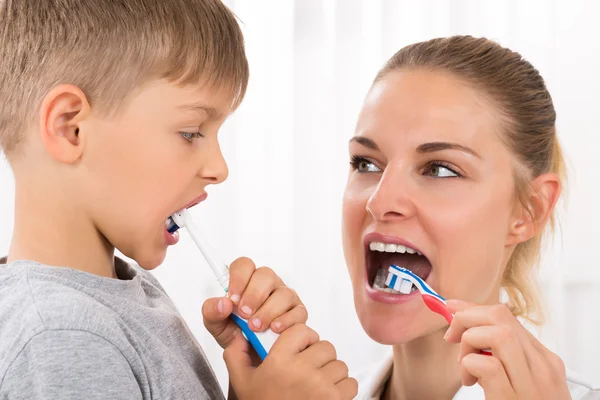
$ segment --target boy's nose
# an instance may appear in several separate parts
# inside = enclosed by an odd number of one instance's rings
[[[203,160],[201,168],[199,172],[201,178],[208,181],[208,184],[218,184],[223,182],[227,179],[229,172],[228,167],[218,144],[216,144],[214,150],[210,152],[209,158]]]

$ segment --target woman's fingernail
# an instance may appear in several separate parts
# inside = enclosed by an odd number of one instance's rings
[[[279,330],[281,327],[281,322],[274,322],[273,324],[273,328],[277,331],[279,331]]]
[[[446,332],[443,338],[445,340],[447,340],[449,338],[450,334],[450,327]]]
[[[251,320],[252,325],[256,328],[260,328],[261,327],[261,323],[260,319],[256,318],[255,318]]]
[[[233,303],[236,304],[239,302],[240,298],[240,296],[236,294],[233,295],[232,294],[230,298]]]
[[[219,313],[223,313],[224,312],[224,308],[223,299],[221,299],[218,301],[217,308],[219,312]]]
[[[253,314],[252,313],[252,309],[245,305],[240,309],[246,314],[249,315]]]

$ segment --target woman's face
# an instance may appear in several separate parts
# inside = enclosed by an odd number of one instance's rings
[[[415,70],[401,70],[390,73],[372,86],[357,122],[356,132],[349,145],[351,167],[343,201],[343,240],[345,257],[353,285],[355,306],[364,330],[376,341],[387,344],[404,343],[445,327],[445,319],[427,309],[417,291],[408,295],[386,292],[374,286],[375,279],[381,286],[390,264],[406,267],[419,275],[442,296],[482,304],[497,303],[502,274],[515,244],[512,228],[519,224],[520,208],[516,205],[513,174],[515,158],[501,140],[497,110],[478,92],[447,73]]]

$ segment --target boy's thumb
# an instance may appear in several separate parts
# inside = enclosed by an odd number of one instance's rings
[[[233,310],[233,304],[230,299],[223,297],[219,297],[215,298],[211,298],[205,301],[202,307],[202,313],[205,326],[210,333],[216,338],[222,335],[226,329],[230,321],[229,318]]]

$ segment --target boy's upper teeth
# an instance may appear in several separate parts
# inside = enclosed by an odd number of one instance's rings
[[[375,251],[392,253],[396,252],[397,253],[404,253],[415,254],[421,255],[421,253],[409,247],[403,245],[395,244],[388,244],[381,242],[371,242],[369,246],[370,250]]]

